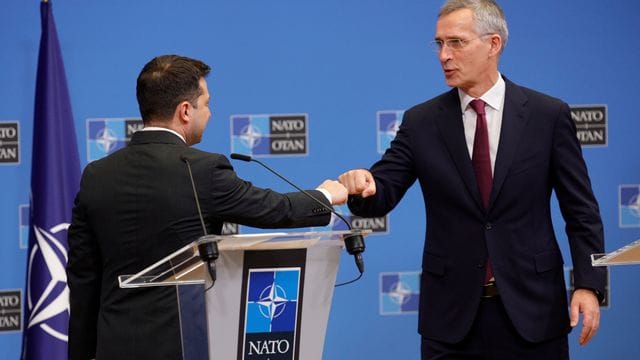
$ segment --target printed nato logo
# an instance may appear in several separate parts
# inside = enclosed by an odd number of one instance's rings
[[[264,269],[250,269],[249,274],[245,318],[245,339],[243,343],[243,359],[294,359],[295,345],[301,268],[286,268]]]
[[[130,140],[132,134],[143,127],[142,120],[133,118],[97,118],[93,119],[87,119],[86,125],[87,127],[87,156],[88,162],[97,160],[114,152],[126,146]]]
[[[377,112],[377,139],[378,153],[383,154],[390,146],[391,142],[395,137],[402,121],[404,110],[386,110]]]
[[[0,165],[9,164],[20,164],[20,154],[19,131],[19,123],[15,121],[8,122],[0,121]]]
[[[231,115],[231,152],[240,153],[257,157],[304,155],[308,154],[308,123],[306,114],[287,114],[283,115]]]
[[[576,134],[582,146],[607,146],[608,131],[607,130],[607,105],[572,105],[570,110],[572,119],[576,126]]]
[[[380,217],[361,217],[351,214],[346,206],[335,206],[334,208],[336,212],[340,214],[349,222],[353,229],[364,230],[371,230],[372,234],[381,235],[389,233],[389,222],[388,215]],[[313,227],[314,231],[339,231],[348,230],[347,224],[341,219],[334,215],[332,215],[330,222],[327,226],[321,227]]]
[[[620,227],[640,227],[640,184],[634,184],[632,185],[620,185],[619,190],[619,221]]]
[[[380,273],[380,315],[391,315],[414,314],[418,312],[420,290],[420,272],[398,272],[394,273]]]
[[[21,298],[22,300],[21,289],[16,289],[14,290],[10,290],[0,291],[0,332],[2,333],[22,331],[22,305]]]

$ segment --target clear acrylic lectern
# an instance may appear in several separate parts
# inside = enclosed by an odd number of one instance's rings
[[[342,237],[354,234],[367,235],[371,231],[352,230],[344,231],[251,234],[247,235],[214,236],[212,241],[217,241],[220,255],[216,262],[217,280],[214,287],[205,292],[209,358],[213,360],[224,359],[322,359],[323,345],[340,255],[343,244]],[[121,275],[119,279],[120,287],[129,288],[191,284],[203,284],[208,289],[210,280],[199,256],[198,243],[194,242],[178,250],[138,273],[133,275]]]
[[[625,265],[640,264],[640,239],[608,254],[591,254],[592,266],[600,266]]]

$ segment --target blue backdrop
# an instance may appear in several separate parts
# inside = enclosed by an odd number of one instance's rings
[[[402,110],[447,90],[436,56],[427,46],[433,37],[439,1],[398,0],[250,1],[173,0],[107,1],[52,0],[65,65],[82,167],[87,163],[87,118],[138,118],[134,81],[143,64],[158,54],[176,53],[205,60],[214,69],[209,79],[213,116],[199,149],[230,154],[230,116],[238,114],[308,114],[308,155],[263,159],[302,186],[312,187],[353,167],[367,167],[380,157],[377,151],[376,113],[383,110]],[[637,91],[640,84],[640,45],[640,2],[591,0],[571,1],[542,0],[531,2],[503,0],[510,31],[509,42],[500,62],[501,72],[515,82],[561,98],[572,105],[603,104],[608,108],[608,145],[583,149],[604,220],[607,252],[640,238],[640,226],[621,226],[619,214],[621,185],[640,184],[640,158],[638,151]],[[362,281],[336,290],[325,343],[324,359],[418,359],[417,315],[380,315],[380,273],[419,271],[424,230],[422,201],[415,186],[389,217],[389,233],[367,238],[367,271]],[[0,185],[2,192],[0,227],[0,290],[25,288],[26,241],[20,219],[20,205],[29,203],[29,191],[37,52],[40,34],[39,1],[4,0],[0,20],[0,122],[19,122],[20,162],[0,165]],[[600,332],[586,348],[577,346],[577,330],[570,337],[571,353],[575,359],[632,358],[640,352],[640,314],[637,310],[639,266],[627,266],[610,269],[610,304],[603,312]],[[288,186],[254,165],[233,163],[240,175],[261,186],[288,192]],[[15,359],[19,356],[21,332],[0,332],[0,358]],[[562,219],[555,209],[556,227],[568,268],[570,264]],[[351,279],[355,272],[351,259],[345,256],[337,280]]]

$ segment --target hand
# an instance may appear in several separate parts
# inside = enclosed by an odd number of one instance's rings
[[[339,176],[339,181],[347,188],[349,195],[359,195],[365,198],[376,194],[376,185],[372,174],[368,170],[360,169],[348,171]]]
[[[347,189],[343,185],[336,181],[332,180],[326,180],[318,187],[327,191],[331,194],[332,201],[332,205],[341,205],[346,203],[348,196]]]
[[[583,327],[580,333],[579,340],[580,345],[586,345],[596,333],[599,327],[600,319],[600,308],[598,300],[594,292],[588,289],[578,289],[574,291],[571,301],[570,310],[570,323],[571,327],[577,326],[579,319],[579,314],[582,313],[583,319]]]

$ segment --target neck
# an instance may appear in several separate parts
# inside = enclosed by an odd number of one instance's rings
[[[169,121],[161,121],[151,120],[144,123],[144,127],[146,128],[153,127],[161,128],[170,130],[180,135],[185,142],[190,145],[189,143],[185,132],[184,129],[178,126]]]
[[[475,98],[479,98],[495,85],[498,80],[499,74],[496,68],[495,70],[490,72],[483,78],[481,78],[479,82],[468,88],[460,88],[467,94]]]

